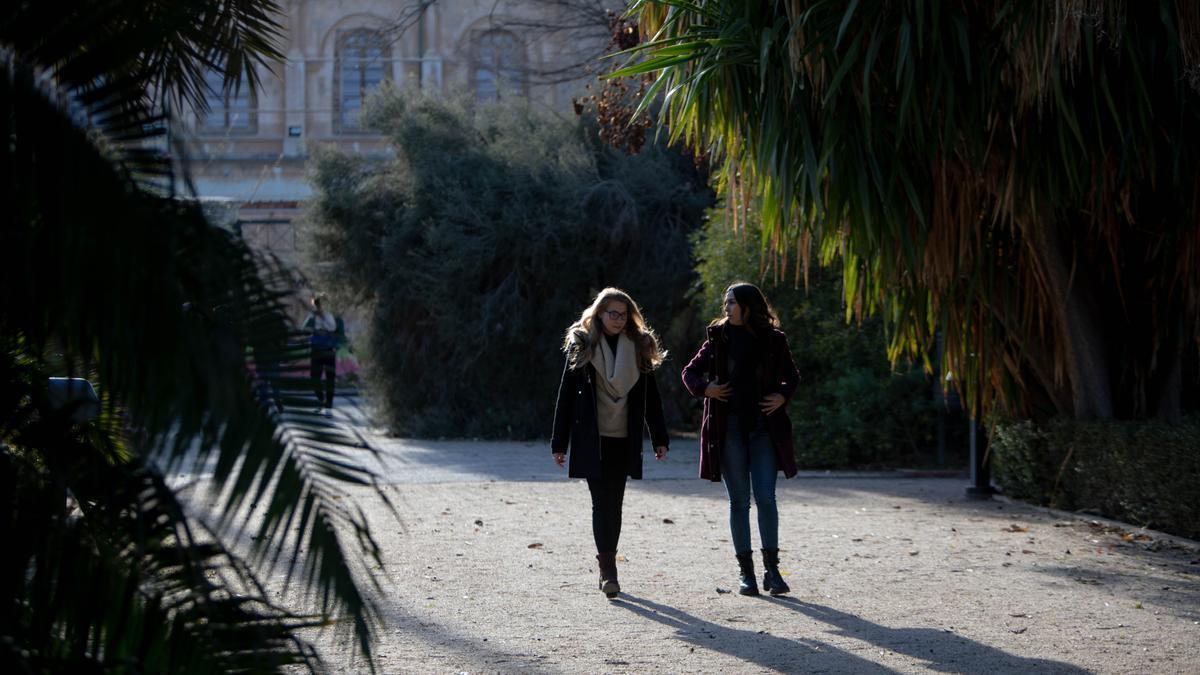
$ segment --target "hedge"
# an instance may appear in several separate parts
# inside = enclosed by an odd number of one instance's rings
[[[1133,524],[1196,539],[1200,538],[1200,416],[1191,416],[1177,422],[1156,421],[1086,421],[1058,418],[1039,424],[1026,420],[993,423],[989,442],[995,483],[1009,496],[1052,507],[1094,513]]]

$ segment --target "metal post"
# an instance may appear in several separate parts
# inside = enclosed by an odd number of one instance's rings
[[[936,335],[937,357],[934,380],[935,394],[937,406],[937,428],[936,432],[937,448],[936,462],[939,468],[944,468],[946,464],[945,456],[946,446],[946,423],[948,403],[946,393],[946,382],[942,375],[942,367],[944,356],[944,342],[943,333],[939,330]]]
[[[986,447],[980,448],[987,445],[979,440],[978,425],[974,417],[969,419],[969,437],[971,484],[966,489],[966,496],[971,499],[988,499],[997,491],[991,486],[990,467]]]

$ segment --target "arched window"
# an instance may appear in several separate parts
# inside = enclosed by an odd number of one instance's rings
[[[350,133],[366,131],[359,118],[364,100],[386,80],[392,79],[391,50],[383,35],[378,31],[367,29],[356,29],[342,32],[338,36],[336,51],[336,71],[334,93],[334,130],[338,133]]]
[[[208,108],[208,113],[197,113],[197,129],[203,133],[255,133],[257,126],[257,105],[255,95],[243,76],[230,90],[224,90],[224,74],[217,70],[211,70],[205,74],[205,86],[204,95]]]
[[[504,30],[489,30],[479,35],[473,44],[471,63],[471,83],[478,101],[493,101],[503,96],[525,94],[525,84],[524,80],[526,64],[525,46],[515,34]]]

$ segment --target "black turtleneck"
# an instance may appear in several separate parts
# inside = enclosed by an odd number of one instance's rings
[[[725,335],[728,342],[727,366],[730,379],[731,391],[729,402],[731,412],[739,416],[743,429],[751,428],[760,412],[759,403],[761,397],[758,374],[760,358],[757,339],[744,325],[740,326],[727,323],[725,327]]]
[[[604,336],[607,341],[614,356],[616,355],[617,348],[619,341],[619,334],[611,335],[604,333]]]

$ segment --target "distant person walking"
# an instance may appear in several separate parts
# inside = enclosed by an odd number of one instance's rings
[[[669,443],[660,396],[653,371],[661,364],[666,354],[653,330],[647,326],[638,306],[627,293],[615,288],[605,288],[566,332],[562,348],[567,358],[558,392],[551,445],[554,460],[561,468],[570,449],[569,477],[587,479],[592,501],[592,525],[599,569],[599,589],[612,599],[620,592],[616,562],[626,478],[642,479],[643,428],[648,429],[658,461],[666,457]]]
[[[778,515],[775,490],[778,470],[790,478],[797,474],[791,426],[784,406],[797,387],[799,375],[776,315],[760,289],[750,283],[734,283],[724,295],[724,314],[709,325],[705,342],[681,373],[684,384],[693,396],[705,398],[701,434],[700,477],[716,481],[723,480],[729,497],[729,523],[740,574],[739,594],[759,595],[752,555],[749,510],[751,491],[755,501],[764,568],[763,588],[773,596],[790,592],[779,570]]]
[[[331,417],[335,390],[336,368],[336,351],[345,338],[344,324],[341,318],[324,309],[322,296],[318,295],[311,298],[312,310],[303,324],[303,329],[310,334],[310,375],[318,403],[317,410],[327,417]]]

